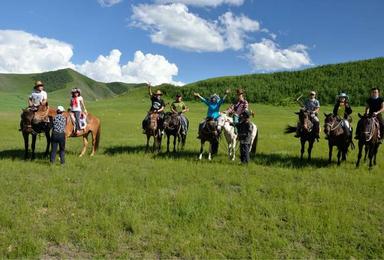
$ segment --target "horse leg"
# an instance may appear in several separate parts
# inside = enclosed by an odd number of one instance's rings
[[[91,157],[95,155],[96,149],[96,134],[93,133],[95,132],[91,132],[92,140],[92,151],[90,155]]]
[[[170,140],[170,136],[171,135],[167,134],[167,148],[166,152],[169,153],[170,152],[169,149]]]
[[[340,148],[338,148],[338,152],[337,156],[338,160],[337,165],[340,165],[341,161],[341,153],[342,153]]]
[[[309,142],[308,149],[308,161],[311,161],[311,154],[314,142],[314,140],[310,140]]]
[[[31,143],[32,155],[31,160],[34,160],[35,158],[35,151],[36,141],[37,135],[32,134],[32,145]]]
[[[45,131],[46,141],[47,142],[46,146],[45,155],[43,156],[47,157],[49,155],[50,141],[51,143],[50,135],[49,131]]]
[[[157,152],[161,152],[162,137],[161,131],[159,129],[159,135],[157,137]]]
[[[332,162],[332,158],[333,146],[329,143],[328,142],[329,150],[329,154],[328,163],[330,164]]]
[[[236,139],[234,139],[232,145],[232,161],[236,160],[235,159],[236,151]]]
[[[359,167],[360,162],[362,155],[362,153],[363,145],[361,141],[359,141],[358,144],[358,149],[359,149],[358,153],[358,157],[356,163],[356,168]]]
[[[202,158],[203,152],[204,143],[205,142],[201,141],[201,145],[200,149],[199,160],[203,159]]]
[[[25,161],[28,157],[29,141],[29,134],[27,133],[23,133],[24,145],[25,150],[24,157]]]
[[[175,154],[176,150],[176,143],[177,135],[175,135],[173,141],[173,151]]]
[[[85,153],[87,149],[88,143],[88,134],[87,134],[83,136],[83,147],[81,152],[79,156],[80,157],[82,157]]]
[[[301,154],[300,159],[303,160],[303,156],[305,147],[305,141],[303,140],[301,140]]]
[[[212,144],[213,143],[209,142],[209,148],[208,159],[209,161],[213,158],[211,158],[212,150]]]
[[[147,139],[146,148],[145,152],[147,153],[149,148],[149,141],[150,137],[147,133]]]

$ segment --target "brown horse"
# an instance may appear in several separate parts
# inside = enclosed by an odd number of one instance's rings
[[[79,157],[82,157],[85,153],[87,149],[88,143],[88,137],[90,133],[92,137],[92,149],[91,156],[95,156],[94,155],[98,148],[100,142],[101,128],[101,124],[100,119],[95,116],[92,114],[88,113],[86,119],[87,124],[85,128],[86,129],[81,130],[79,135],[74,134],[75,123],[72,117],[69,113],[71,112],[64,112],[63,114],[66,119],[66,128],[65,130],[66,134],[66,138],[71,137],[82,137],[83,139],[83,147]]]
[[[205,122],[205,125],[202,127],[199,126],[199,137],[201,141],[201,145],[200,149],[199,160],[201,160],[202,159],[204,144],[207,140],[210,143],[208,156],[208,160],[212,160],[211,159],[212,154],[217,154],[218,150],[219,142],[219,134],[217,130],[217,124],[212,118],[208,118]]]
[[[362,128],[360,134],[359,133],[358,146],[359,148],[357,161],[355,166],[358,167],[362,156],[362,150],[365,145],[365,160],[368,152],[369,164],[369,168],[372,168],[373,165],[376,165],[376,156],[380,145],[379,132],[380,127],[379,122],[375,116],[364,115],[358,114],[362,121]]]
[[[29,135],[32,135],[31,152],[32,150],[31,160],[35,159],[35,150],[37,135],[44,132],[46,139],[47,143],[45,152],[44,156],[48,156],[49,153],[50,143],[51,142],[50,135],[52,116],[55,112],[54,109],[49,108],[47,104],[47,106],[40,106],[38,110],[35,112],[28,108],[22,110],[20,125],[20,130],[22,133],[24,141],[25,152],[24,155],[24,159],[28,159],[29,139]]]
[[[310,113],[304,109],[300,109],[300,111],[299,112],[295,112],[299,117],[299,122],[297,126],[296,127],[288,125],[285,130],[285,134],[296,132],[300,133],[299,134],[301,145],[301,154],[300,158],[302,161],[305,148],[305,143],[308,142],[308,159],[310,162],[311,158],[311,154],[316,137],[316,133],[313,129],[313,124],[311,120],[310,119]]]
[[[150,112],[149,116],[149,120],[146,121],[144,126],[145,128],[145,133],[147,138],[146,151],[146,153],[149,149],[149,142],[151,137],[153,137],[153,147],[152,152],[156,152],[154,151],[160,152],[161,148],[162,135],[161,128],[159,124],[159,114],[154,112]]]
[[[177,146],[181,151],[184,148],[187,134],[182,132],[181,120],[178,114],[179,113],[175,113],[169,112],[165,114],[164,121],[164,130],[165,134],[167,137],[167,152],[169,152],[170,136],[174,136],[173,143],[173,152],[176,152],[176,140],[177,142]],[[188,124],[188,119],[186,119],[187,121],[187,126]]]
[[[340,165],[341,161],[345,161],[348,150],[350,145],[354,143],[351,142],[351,133],[347,133],[343,127],[343,121],[338,118],[332,114],[325,114],[324,112],[325,117],[324,132],[328,138],[329,156],[328,163],[331,163],[332,159],[332,150],[334,145],[338,148],[338,152],[337,156],[338,160],[337,165]]]

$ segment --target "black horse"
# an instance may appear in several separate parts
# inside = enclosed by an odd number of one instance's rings
[[[200,161],[202,159],[204,144],[207,140],[210,144],[208,156],[208,160],[212,160],[211,159],[212,154],[217,154],[218,150],[219,142],[219,138],[220,134],[217,130],[217,123],[211,118],[207,118],[205,122],[203,127],[199,127],[199,136],[201,143],[199,158]]]
[[[44,156],[48,156],[49,152],[50,144],[51,140],[50,137],[51,123],[43,121],[37,121],[35,117],[35,112],[34,112],[27,108],[22,110],[20,125],[20,130],[22,133],[24,139],[24,143],[25,149],[24,159],[28,159],[29,139],[29,135],[32,135],[32,139],[31,148],[32,152],[31,159],[35,159],[35,153],[36,139],[38,134],[44,133],[46,138],[47,143],[45,152]]]
[[[167,152],[169,152],[170,136],[174,136],[173,143],[173,152],[176,152],[176,139],[177,141],[177,148],[181,150],[183,150],[186,141],[187,131],[189,123],[187,118],[187,129],[182,130],[181,120],[179,115],[176,113],[169,112],[165,114],[163,127],[164,125],[164,131],[167,137]],[[181,142],[181,147],[180,145]]]
[[[380,127],[379,122],[375,116],[371,115],[363,115],[359,114],[360,119],[361,118],[362,122],[361,124],[362,128],[358,136],[359,137],[358,141],[358,145],[359,149],[358,156],[356,164],[356,167],[358,167],[362,156],[362,150],[365,145],[365,155],[364,160],[365,160],[368,152],[369,164],[369,168],[372,168],[373,165],[376,165],[376,157],[379,147],[381,143],[379,137],[379,131]]]
[[[285,130],[286,134],[295,132],[299,134],[301,145],[301,154],[300,158],[302,161],[303,157],[305,148],[305,143],[308,142],[308,159],[310,162],[311,158],[311,154],[316,137],[316,134],[314,129],[313,128],[313,124],[311,120],[310,119],[310,113],[304,109],[300,109],[300,111],[299,112],[295,112],[299,117],[299,122],[296,127],[288,125]]]
[[[337,164],[340,165],[341,161],[346,161],[346,156],[348,152],[349,147],[351,144],[353,149],[353,144],[351,140],[351,133],[346,132],[343,126],[343,121],[338,118],[332,114],[325,114],[324,112],[325,117],[324,132],[326,134],[328,141],[329,153],[329,157],[328,162],[331,163],[332,159],[332,152],[333,146],[336,146],[338,149],[337,159],[338,158]]]

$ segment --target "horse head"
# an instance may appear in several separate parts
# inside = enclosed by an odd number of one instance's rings
[[[31,133],[34,131],[32,127],[32,121],[34,117],[34,112],[27,108],[28,109],[22,109],[21,118],[21,122],[20,124],[22,132]]]
[[[179,128],[180,126],[180,119],[177,113],[175,113],[169,112],[165,114],[164,121],[163,125],[165,130],[174,130]]]
[[[297,114],[299,118],[299,122],[304,131],[310,131],[313,125],[310,119],[310,113],[306,110],[301,108],[299,112],[295,112],[295,114]]]
[[[336,117],[334,117],[332,113],[327,114],[325,113],[324,113],[325,118],[324,121],[324,132],[327,136],[331,133],[332,129],[333,128],[336,121]]]
[[[369,116],[367,115],[362,117],[363,123],[363,129],[362,134],[366,142],[367,142],[374,138],[374,139],[378,139],[379,122],[378,121],[376,117],[377,116]]]

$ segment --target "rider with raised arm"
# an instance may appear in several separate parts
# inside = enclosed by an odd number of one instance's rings
[[[165,103],[163,99],[161,98],[162,94],[162,93],[159,89],[154,93],[152,93],[151,86],[152,85],[148,84],[148,94],[150,98],[151,102],[151,106],[145,118],[142,123],[143,133],[145,133],[145,128],[148,123],[149,118],[151,113],[158,113],[159,117],[158,121],[160,129],[162,130],[162,123],[164,116]]]
[[[365,110],[365,115],[374,116],[378,119],[380,126],[380,137],[381,141],[383,139],[384,127],[384,120],[382,114],[384,111],[384,99],[380,96],[380,92],[379,88],[375,87],[371,89],[371,97],[367,100]],[[359,137],[361,130],[363,121],[359,119],[356,129],[356,134],[355,139],[359,139]]]
[[[193,94],[194,96],[199,98],[202,102],[208,106],[208,108],[206,120],[202,121],[199,125],[199,132],[205,126],[205,122],[208,120],[212,120],[217,121],[217,120],[220,116],[220,107],[224,102],[229,92],[228,88],[225,92],[225,94],[222,99],[216,94],[211,95],[209,100],[208,100],[203,97],[198,93]],[[197,137],[200,138],[200,136]]]
[[[181,134],[186,134],[188,126],[187,120],[184,114],[186,112],[190,110],[188,108],[182,100],[182,96],[181,94],[177,94],[174,102],[172,102],[171,107],[171,111],[174,113],[178,114],[181,124]]]
[[[341,125],[348,137],[352,134],[350,124],[351,119],[350,114],[352,113],[352,109],[349,103],[349,99],[347,94],[346,96],[346,93],[341,93],[337,98],[333,111],[333,115],[338,118],[341,122]]]
[[[316,98],[316,92],[314,91],[310,91],[309,93],[309,97],[304,103],[304,109],[310,113],[310,117],[313,124],[313,130],[315,134],[316,139],[318,139],[320,138],[319,134],[320,130],[320,124],[319,119],[317,116],[319,112],[320,108],[320,103]]]

